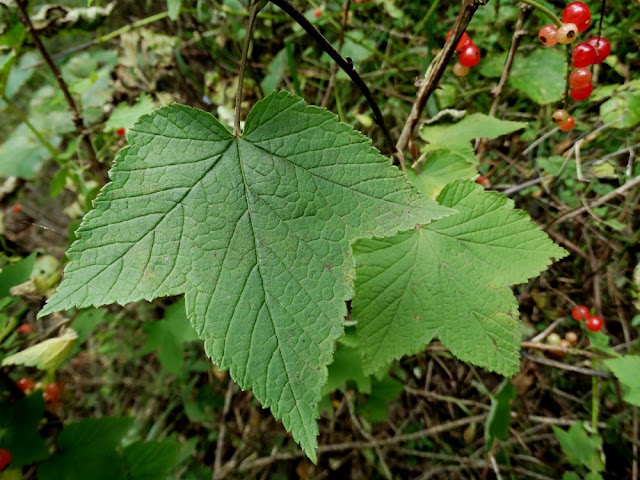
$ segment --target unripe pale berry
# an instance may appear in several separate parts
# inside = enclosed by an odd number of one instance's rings
[[[558,346],[561,340],[561,338],[558,334],[554,332],[549,334],[546,339],[546,343],[550,345],[557,346]]]
[[[550,24],[551,25],[546,25],[541,28],[538,33],[538,38],[542,44],[548,47],[552,46],[558,43],[557,34],[557,30],[555,26]]]
[[[577,38],[578,33],[578,29],[576,25],[572,23],[566,23],[557,29],[557,37],[558,43],[563,44],[569,44],[574,42]]]
[[[575,346],[578,342],[578,336],[575,332],[571,331],[570,331],[565,334],[565,340],[566,340],[573,346]]]
[[[554,122],[558,125],[563,123],[570,117],[569,112],[563,109],[558,109],[553,113],[552,118]]]
[[[453,67],[453,74],[459,77],[463,77],[466,76],[469,72],[469,67],[465,66],[458,62],[455,63]]]

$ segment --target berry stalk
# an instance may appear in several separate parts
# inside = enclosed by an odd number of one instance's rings
[[[524,3],[529,5],[539,11],[543,13],[549,17],[557,27],[563,26],[563,22],[551,11],[541,4],[534,0],[520,0]]]

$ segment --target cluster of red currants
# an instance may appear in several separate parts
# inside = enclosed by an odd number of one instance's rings
[[[571,315],[574,320],[579,321],[585,321],[585,327],[589,330],[593,332],[597,332],[601,330],[604,326],[604,322],[603,318],[597,315],[591,315],[589,309],[584,305],[576,305],[571,311]]]
[[[458,57],[458,62],[453,66],[453,74],[459,77],[464,77],[469,73],[469,69],[474,66],[477,65],[481,58],[480,50],[473,42],[470,36],[464,31],[457,45],[455,50]],[[451,29],[447,34],[445,41],[449,39],[452,33]]]
[[[0,448],[0,472],[2,471],[11,463],[12,459],[12,455],[10,451],[6,449],[2,448]]]
[[[44,399],[47,404],[54,407],[59,405],[59,401],[60,397],[64,391],[64,384],[57,382],[50,382],[44,389],[42,393]],[[35,391],[41,388],[41,385],[36,383],[31,377],[23,377],[16,382],[16,386],[26,395],[30,395]]]
[[[601,63],[609,54],[611,50],[610,42],[606,38],[600,37],[593,37],[588,40],[575,46],[571,54],[573,68],[568,79],[570,97],[576,101],[586,100],[591,94],[594,89],[591,80],[592,72],[586,67]],[[538,37],[541,43],[546,46],[552,46],[558,43],[563,44],[570,44],[577,40],[578,34],[586,30],[591,22],[591,13],[588,6],[584,2],[577,1],[569,4],[564,10],[562,16],[563,24],[559,27],[552,25],[546,25],[539,30]],[[566,110],[557,110],[553,115],[553,120],[561,131],[570,131],[575,125],[575,121]]]

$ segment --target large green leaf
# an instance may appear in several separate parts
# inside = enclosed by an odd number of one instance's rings
[[[160,480],[168,478],[169,473],[179,461],[181,448],[177,442],[169,440],[164,441],[136,442],[129,445],[123,450],[123,456],[128,480]]]
[[[366,372],[375,372],[394,359],[419,350],[435,336],[459,358],[507,375],[515,373],[519,367],[519,342],[521,338],[521,328],[518,318],[518,306],[508,285],[523,282],[536,275],[550,263],[550,258],[562,258],[566,252],[552,243],[522,211],[514,210],[512,201],[495,192],[487,192],[471,181],[457,181],[447,186],[438,197],[440,204],[457,209],[459,213],[420,228],[386,239],[361,240],[354,247],[357,265],[356,294],[352,304],[352,318],[357,321]]]
[[[593,472],[603,472],[605,467],[601,457],[602,442],[602,438],[596,434],[589,435],[586,431],[582,423],[578,422],[573,425],[566,431],[556,426],[552,426],[553,431],[557,438],[563,451],[567,456],[568,462],[577,467],[584,466]]]
[[[256,397],[282,421],[311,458],[315,460],[317,403],[327,376],[326,365],[332,361],[333,341],[342,334],[346,300],[352,297],[354,270],[350,241],[367,236],[389,236],[452,212],[418,193],[393,166],[371,146],[370,141],[324,109],[308,106],[300,99],[285,92],[272,94],[256,104],[247,118],[244,135],[237,138],[208,113],[180,105],[162,108],[140,119],[127,135],[131,146],[121,150],[110,173],[113,182],[105,187],[77,232],[78,240],[71,246],[64,281],[39,315],[74,307],[128,302],[185,293],[187,313],[211,358],[244,388],[252,388]]]

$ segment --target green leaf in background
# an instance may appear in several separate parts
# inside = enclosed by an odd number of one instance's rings
[[[167,0],[167,7],[169,18],[174,21],[179,17],[181,6],[181,0]]]
[[[493,447],[493,443],[494,439],[503,440],[507,439],[509,435],[509,430],[511,419],[511,401],[516,398],[516,390],[513,384],[509,380],[505,380],[496,395],[491,397],[491,406],[485,424],[485,432],[486,448],[489,452]]]
[[[35,394],[24,397],[13,402],[5,401],[0,403],[0,448],[7,448],[13,456],[11,467],[19,467],[43,460],[48,457],[48,450],[45,442],[38,431],[44,412],[44,400],[40,391]]]
[[[86,215],[69,252],[63,281],[39,315],[66,309],[136,301],[186,293],[186,312],[212,359],[245,389],[252,388],[256,397],[282,421],[312,460],[316,458],[318,403],[333,354],[334,340],[342,335],[347,299],[352,298],[354,270],[350,241],[367,236],[388,236],[452,213],[416,191],[401,173],[371,146],[371,141],[326,110],[306,105],[303,100],[285,92],[273,93],[256,103],[246,120],[244,135],[235,137],[209,113],[180,105],[161,108],[140,119],[127,135],[131,145],[121,150],[110,173],[112,179],[95,201],[95,209]]]
[[[7,265],[0,270],[0,298],[9,296],[11,287],[21,284],[29,280],[34,266],[37,255],[37,253],[35,252],[15,263]]]
[[[147,340],[140,352],[141,355],[145,355],[153,351],[157,352],[158,359],[165,370],[173,374],[177,374],[181,369],[183,364],[184,346],[185,343],[198,340],[199,338],[190,324],[186,314],[184,298],[166,308],[164,319],[154,322],[147,322],[142,326],[147,335]]]
[[[477,165],[477,160],[475,156],[471,141],[478,138],[485,138],[492,139],[525,128],[527,123],[501,120],[479,113],[474,113],[455,123],[448,124],[426,125],[420,129],[420,138],[429,142],[428,149],[446,148],[463,156],[470,162]]]
[[[57,443],[58,447],[56,453],[49,459],[38,466],[38,480],[112,480],[118,478],[127,478],[123,474],[123,462],[116,450],[122,439],[133,423],[133,419],[129,418],[103,417],[96,419],[86,419],[66,426],[59,435]]]
[[[333,361],[328,368],[328,376],[327,381],[322,388],[323,395],[327,395],[338,389],[345,393],[348,381],[355,383],[359,392],[367,394],[371,392],[371,380],[369,375],[364,373],[364,369],[362,363],[362,357],[360,351],[360,340],[355,333],[348,333],[339,339],[337,343]]]
[[[604,360],[605,365],[609,368],[620,382],[625,388],[624,400],[633,405],[640,406],[640,356],[636,355],[626,355],[622,357]]]
[[[544,49],[536,48],[529,56],[516,55],[511,73],[508,82],[510,86],[519,90],[535,102],[542,105],[553,103],[563,98],[565,85],[566,59],[562,49]]]
[[[11,365],[17,365],[32,366],[44,371],[54,371],[65,359],[71,350],[77,337],[76,331],[68,327],[60,337],[51,338],[20,351],[3,359],[2,366]]]
[[[614,122],[611,127],[619,129],[624,129],[632,127],[640,122],[640,86],[630,91],[624,91],[617,93],[611,98],[605,102],[600,107],[600,114],[604,123],[609,123]]]
[[[181,447],[179,443],[169,440],[163,441],[137,442],[128,445],[123,452],[124,467],[127,472],[127,480],[161,480],[166,479],[171,471],[176,465],[180,459],[180,455]]]
[[[444,148],[439,148],[425,154],[425,159],[422,163],[419,174],[412,168],[408,169],[407,175],[420,190],[431,198],[435,198],[446,185],[460,179],[471,179],[477,175],[477,171],[473,164],[464,156],[455,151]]]
[[[480,62],[478,72],[482,75],[489,78],[500,78],[504,69],[507,57],[507,53],[497,54],[489,55]]]
[[[77,338],[68,356],[68,358],[72,357],[78,353],[82,345],[89,337],[97,325],[107,322],[110,316],[109,312],[105,309],[92,309],[81,310],[71,324],[71,328],[77,333]]]
[[[552,426],[553,431],[557,438],[563,451],[567,457],[570,464],[577,467],[584,466],[593,472],[600,472],[604,471],[604,464],[601,457],[602,439],[599,435],[595,434],[589,435],[581,422],[577,422],[566,431],[556,426]]]
[[[513,209],[513,202],[501,194],[484,191],[482,187],[470,181],[458,181],[445,187],[437,199],[442,205],[457,209],[459,213],[420,228],[386,239],[362,240],[355,245],[357,272],[355,297],[352,303],[352,318],[358,322],[357,331],[361,338],[365,373],[378,371],[394,359],[420,350],[435,336],[459,358],[506,375],[517,373],[520,365],[521,326],[518,317],[518,307],[509,285],[524,282],[544,269],[552,260],[564,257],[567,253],[551,241],[524,212]]]
[[[133,105],[129,105],[125,103],[120,103],[113,111],[105,125],[104,130],[106,132],[114,131],[120,128],[130,129],[140,116],[150,113],[156,106],[151,97],[143,92]]]
[[[402,383],[392,378],[386,374],[382,379],[372,378],[371,385],[371,392],[368,394],[364,404],[358,406],[358,413],[360,414],[370,422],[384,422],[389,419],[388,414],[389,404],[399,397],[404,388]]]

